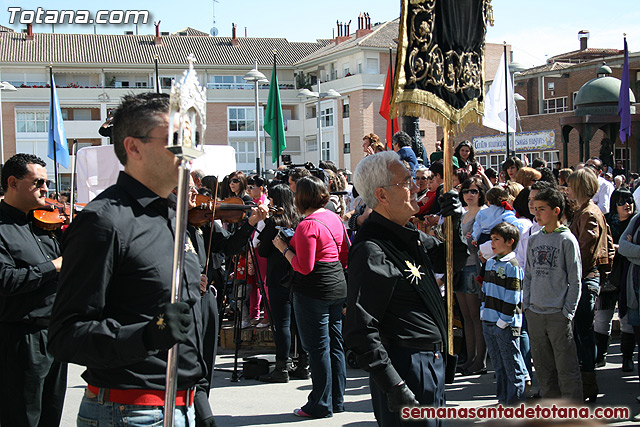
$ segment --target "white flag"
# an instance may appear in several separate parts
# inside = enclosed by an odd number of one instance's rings
[[[516,108],[514,98],[514,92],[511,78],[507,78],[506,89],[505,86],[505,57],[503,52],[496,74],[486,95],[483,119],[483,126],[498,130],[502,132],[506,132],[506,107],[507,99],[509,102],[508,108],[509,122],[509,132],[516,132]]]

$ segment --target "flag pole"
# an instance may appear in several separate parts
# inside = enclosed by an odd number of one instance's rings
[[[72,143],[72,149],[73,159],[71,175],[70,198],[70,210],[69,225],[73,220],[74,214],[75,198],[75,194],[74,190],[76,183],[77,154],[77,144],[78,140],[74,139]]]
[[[156,54],[154,58],[155,79],[156,93],[160,94],[161,92],[162,94],[159,76],[158,56]]]
[[[49,67],[50,74],[51,92],[50,115],[49,120],[50,132],[51,138],[54,138],[53,125],[54,127],[54,121],[53,119],[54,113],[53,109],[55,108],[54,103],[54,90],[55,90],[52,71],[52,64]],[[54,139],[53,144],[54,148],[53,152],[54,158],[54,171],[55,181],[56,197],[57,201],[60,193],[59,188],[58,165],[57,160],[57,149]]]
[[[393,61],[393,50],[391,46],[389,49],[389,70],[391,82],[391,95],[389,99],[389,104],[391,104],[393,99],[394,80]],[[391,123],[392,137],[393,135],[393,130],[395,129],[394,122],[395,118],[391,117]]]
[[[506,104],[505,108],[506,120],[506,158],[510,158],[509,145],[509,96],[508,83],[509,75],[507,58],[507,54],[506,41],[504,41],[503,44],[504,59],[505,73],[505,92],[506,94],[505,99]]]
[[[278,153],[276,161],[277,168],[281,167],[280,166],[279,139],[279,126],[276,126],[276,141]],[[277,70],[277,50],[275,49],[271,52],[273,52],[273,67],[275,73]],[[271,84],[273,84],[273,75],[272,78]],[[265,163],[266,161],[266,153],[265,154]],[[273,142],[272,144],[272,151],[273,149]],[[266,152],[266,147],[265,146],[265,150]]]

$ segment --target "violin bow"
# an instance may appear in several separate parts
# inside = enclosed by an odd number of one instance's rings
[[[206,260],[205,267],[205,274],[207,274],[210,259],[212,242],[212,235],[214,226],[215,216],[216,204],[215,202],[217,198],[219,181],[220,180],[216,179],[215,192],[212,197],[213,201],[212,216],[210,226],[209,240],[208,244]]]

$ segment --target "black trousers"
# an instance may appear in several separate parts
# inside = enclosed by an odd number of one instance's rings
[[[436,407],[445,406],[445,356],[441,352],[427,351],[398,347],[385,346],[392,363],[395,369],[415,395],[421,406]],[[421,426],[433,427],[442,425],[440,419],[416,420],[402,421],[399,412],[393,413],[388,410],[386,393],[376,385],[374,380],[370,379],[370,388],[374,413],[379,426],[384,427],[392,427],[404,425],[416,427]]]
[[[203,341],[203,358],[206,364],[208,374],[207,379],[210,387],[213,381],[214,368],[217,351],[219,327],[219,315],[217,302],[212,290],[209,289],[202,297],[203,328],[204,332]],[[206,394],[209,395],[209,389]]]
[[[16,324],[0,324],[0,425],[15,427],[57,427],[60,423],[67,384],[67,365],[54,360],[47,350],[48,330],[39,326]]]

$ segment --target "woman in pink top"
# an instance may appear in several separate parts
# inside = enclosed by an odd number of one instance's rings
[[[343,270],[346,266],[349,244],[343,224],[339,216],[323,208],[329,199],[329,193],[323,182],[314,177],[304,177],[296,182],[295,204],[304,217],[297,227],[289,245],[277,236],[273,242],[295,269],[292,283],[294,312],[303,348],[308,353],[313,387],[306,404],[293,412],[296,416],[318,418],[330,417],[335,412],[344,412],[344,393],[346,382],[346,369],[342,330],[342,310],[346,297],[347,287]]]

